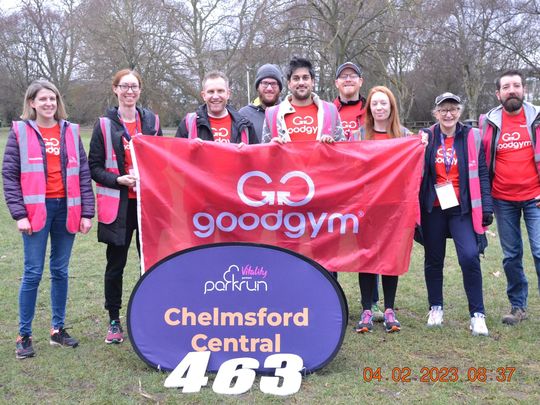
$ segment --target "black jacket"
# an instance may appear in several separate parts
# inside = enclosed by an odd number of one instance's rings
[[[232,119],[232,124],[231,143],[239,143],[242,141],[241,137],[241,133],[244,128],[247,128],[248,132],[248,138],[249,144],[258,144],[259,142],[253,124],[246,118],[238,113],[236,110],[227,105],[227,109]],[[197,110],[197,134],[199,139],[210,141],[214,141],[210,123],[206,104],[202,104]],[[177,129],[176,137],[189,138],[189,133],[186,124],[186,118],[184,118]]]
[[[98,241],[119,246],[123,245],[125,240],[127,208],[128,204],[128,187],[119,185],[116,180],[120,176],[112,173],[105,170],[105,150],[102,133],[99,120],[98,120],[94,127],[90,144],[89,156],[88,160],[92,179],[96,182],[108,187],[120,190],[120,202],[117,216],[115,221],[110,224],[98,223]],[[116,155],[119,172],[121,176],[127,174],[125,171],[125,156],[123,143],[122,139],[125,135],[124,128],[118,117],[118,110],[116,106],[115,108],[107,110],[105,117],[111,119],[111,135],[113,147]],[[149,110],[136,107],[141,119],[141,125],[142,133],[146,135],[163,135],[160,127],[157,132],[155,128],[156,118],[155,114]]]

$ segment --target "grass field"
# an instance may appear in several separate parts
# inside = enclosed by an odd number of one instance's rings
[[[304,378],[299,392],[293,396],[282,398],[262,394],[258,388],[259,377],[250,392],[237,397],[217,395],[211,389],[213,375],[199,394],[182,394],[180,390],[163,388],[166,375],[149,368],[138,357],[128,341],[121,345],[110,346],[103,343],[107,327],[107,316],[103,306],[103,275],[105,263],[105,245],[98,243],[95,228],[86,236],[77,236],[71,263],[67,323],[71,328],[70,333],[81,340],[77,349],[61,349],[50,347],[48,341],[50,314],[49,281],[47,267],[40,288],[35,319],[33,324],[36,358],[15,360],[14,345],[18,329],[18,292],[22,270],[22,241],[5,205],[0,205],[0,365],[0,403],[21,404],[47,403],[122,404],[153,403],[218,404],[224,403],[315,404],[390,403],[394,402],[440,404],[470,403],[531,404],[540,402],[540,299],[529,247],[525,246],[525,267],[530,280],[529,319],[516,327],[503,326],[499,319],[509,309],[505,293],[506,281],[501,266],[501,253],[494,226],[489,236],[490,245],[483,260],[484,292],[490,337],[470,337],[466,298],[453,244],[449,242],[445,273],[445,324],[443,328],[431,329],[426,328],[427,296],[423,274],[423,250],[415,245],[409,272],[400,279],[396,301],[398,318],[402,324],[402,332],[385,335],[382,325],[377,324],[374,332],[368,335],[358,335],[352,330],[360,311],[359,295],[356,274],[342,274],[339,278],[347,296],[350,312],[349,324],[342,349],[334,360],[322,370]],[[444,367],[458,369],[458,382],[422,382],[419,377],[427,372],[422,369],[440,369]],[[132,289],[138,278],[137,254],[132,248],[124,282],[124,302],[126,307]],[[496,368],[516,368],[509,382],[496,382]],[[366,368],[381,369],[382,381],[365,381]],[[474,378],[479,367],[491,370],[484,382],[468,381],[467,374]],[[411,370],[411,382],[394,382],[391,377],[407,369]],[[0,130],[0,150],[4,150],[6,130]],[[85,144],[89,141],[89,133],[83,132]]]

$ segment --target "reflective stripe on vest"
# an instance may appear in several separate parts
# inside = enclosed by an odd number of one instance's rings
[[[482,147],[481,143],[480,130],[473,128],[471,128],[468,133],[467,140],[468,162],[469,186],[469,190],[471,203],[472,219],[474,231],[478,234],[483,234],[487,227],[482,227],[482,203],[480,183],[478,172],[478,152],[480,147]]]
[[[537,168],[540,177],[540,126],[539,124],[535,131],[534,150],[534,157]]]
[[[265,113],[267,122],[271,135],[272,138],[278,137],[277,120],[277,118],[279,106],[277,106],[267,107]]]
[[[118,214],[120,199],[120,190],[107,187],[101,184],[96,183],[96,193],[98,217],[98,221],[105,224],[109,224],[115,221]],[[118,167],[116,155],[112,144],[111,127],[111,120],[105,117],[100,117],[100,126],[103,138],[105,151],[105,171],[119,175],[120,173]]]
[[[80,139],[79,130],[79,126],[75,124],[71,124],[66,127],[64,140],[65,142],[67,155],[66,174],[66,186],[67,208],[67,222],[66,226],[69,233],[77,233],[80,227],[81,214],[82,210],[81,204],[80,183],[80,164],[79,145]]]
[[[197,118],[197,114],[195,113],[189,113],[187,114],[186,115],[186,128],[188,132],[188,138],[190,139],[194,139],[198,137],[198,131],[196,123]]]
[[[21,164],[21,187],[23,195],[23,199],[33,231],[37,232],[43,229],[47,215],[45,202],[46,196],[46,183],[44,165],[41,145],[39,141],[40,134],[30,125],[22,121],[13,122],[13,129],[16,135],[19,145]],[[76,233],[79,229],[81,214],[81,202],[79,177],[80,167],[79,144],[79,125],[69,124],[65,128],[64,139],[67,157],[66,168],[66,185],[67,208],[66,229],[71,233]]]
[[[153,135],[158,135],[160,126],[160,122],[159,117],[156,113],[155,115],[155,134]]]
[[[322,128],[320,132],[321,136],[326,135],[330,135],[333,139],[334,128],[336,127],[337,119],[337,109],[331,109],[332,104],[324,101],[321,101],[322,106],[323,110],[323,121]]]

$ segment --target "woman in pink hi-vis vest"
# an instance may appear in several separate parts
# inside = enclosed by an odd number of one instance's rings
[[[50,266],[51,278],[51,304],[52,314],[50,338],[50,345],[73,347],[78,346],[78,341],[70,336],[64,327],[68,286],[68,267],[76,232],[88,233],[92,226],[91,219],[94,215],[94,200],[89,169],[78,126],[65,120],[67,116],[60,93],[54,85],[44,80],[36,80],[28,87],[24,100],[22,120],[14,122],[7,141],[3,165],[4,194],[11,215],[17,222],[17,228],[22,235],[24,250],[24,270],[19,295],[19,335],[16,342],[16,357],[22,359],[36,355],[32,343],[32,323],[34,316],[38,287],[43,273],[46,250],[49,237],[51,241]]]
[[[96,183],[97,208],[98,212],[98,240],[107,244],[106,256],[107,260],[104,279],[105,307],[109,315],[108,327],[105,342],[109,344],[123,342],[123,331],[120,321],[120,313],[122,298],[123,275],[133,234],[136,231],[136,243],[139,251],[139,241],[137,217],[136,178],[131,150],[131,138],[143,135],[162,135],[158,116],[149,110],[138,106],[143,84],[138,72],[126,68],[115,73],[112,82],[112,90],[118,101],[118,106],[107,110],[105,116],[99,118],[95,124],[90,145],[89,162],[92,178]]]
[[[470,321],[469,327],[473,336],[488,336],[488,331],[485,319],[485,310],[483,298],[480,256],[487,244],[484,232],[493,220],[493,205],[491,196],[488,171],[478,129],[474,128],[459,121],[463,107],[459,96],[446,92],[436,98],[433,114],[438,122],[430,128],[422,129],[428,136],[429,141],[426,148],[424,172],[420,193],[421,225],[425,255],[424,269],[426,285],[428,293],[429,310],[427,327],[440,327],[443,323],[443,270],[446,251],[446,238],[452,238],[456,248],[456,252],[463,276],[463,283],[468,302]]]

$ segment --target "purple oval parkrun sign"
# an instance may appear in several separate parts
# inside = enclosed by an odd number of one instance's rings
[[[321,266],[308,258],[287,250],[271,246],[241,243],[202,246],[180,252],[161,261],[144,274],[137,284],[131,296],[128,311],[128,329],[131,342],[138,355],[150,366],[164,370],[173,370],[187,353],[194,351],[211,351],[208,371],[217,371],[222,363],[232,358],[253,357],[263,364],[266,357],[276,353],[291,353],[301,356],[307,373],[323,368],[337,353],[342,343],[348,316],[347,304],[342,290],[333,277]]]

